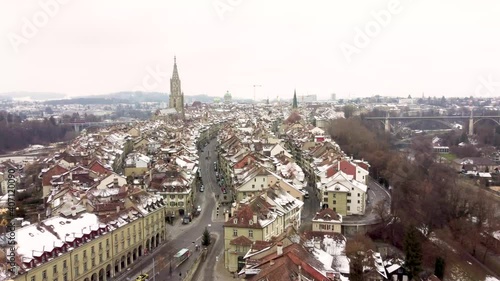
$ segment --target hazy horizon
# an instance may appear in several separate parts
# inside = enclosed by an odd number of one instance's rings
[[[66,94],[70,97],[107,94],[124,91],[169,92],[169,82],[173,66],[173,57],[176,56],[183,92],[187,95],[223,96],[227,90],[236,98],[253,98],[255,88],[256,99],[292,98],[295,88],[298,95],[313,94],[324,101],[334,92],[339,99],[375,96],[395,96],[430,97],[500,96],[500,42],[496,30],[500,23],[500,2],[489,0],[479,2],[446,0],[437,2],[426,0],[356,1],[343,3],[321,0],[311,3],[278,0],[270,3],[265,1],[221,0],[198,1],[196,5],[178,0],[120,1],[33,0],[17,1],[0,2],[0,32],[3,36],[0,45],[1,77],[0,92],[50,92]]]

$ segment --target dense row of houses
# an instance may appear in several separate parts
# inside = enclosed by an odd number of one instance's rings
[[[290,276],[291,280],[346,280],[349,273],[349,264],[344,252],[345,242],[341,229],[344,216],[361,215],[365,213],[369,163],[365,161],[353,159],[344,155],[336,143],[327,137],[322,129],[298,120],[289,123],[290,118],[281,118],[282,112],[275,112],[267,108],[263,111],[255,110],[248,113],[241,113],[238,118],[221,128],[218,138],[219,159],[217,169],[220,185],[234,200],[231,210],[226,214],[226,221],[224,225],[224,264],[226,269],[242,278],[253,280],[272,280],[283,274]],[[315,207],[317,212],[310,222],[313,230],[305,236],[297,234],[302,222],[301,213],[304,207],[304,202],[309,196],[308,187],[312,187],[321,204]],[[329,253],[320,245],[324,243],[337,245],[336,250]],[[320,239],[316,244],[310,239]],[[301,113],[287,112],[291,115]]]
[[[195,192],[200,184],[198,169],[198,147],[214,137],[219,127],[229,120],[230,116],[203,108],[192,108],[187,111],[187,119],[183,126],[173,121],[155,120],[115,126],[94,132],[85,131],[65,148],[49,156],[37,160],[36,164],[42,166],[40,177],[44,214],[38,222],[18,220],[15,235],[17,243],[15,247],[6,247],[8,240],[4,234],[0,239],[3,256],[15,256],[15,262],[2,264],[0,275],[3,279],[35,281],[44,280],[81,281],[109,280],[165,241],[168,234],[168,222],[195,209]],[[12,169],[19,171],[18,166],[5,162],[2,166],[2,180],[5,171]],[[21,175],[16,175],[17,181]]]

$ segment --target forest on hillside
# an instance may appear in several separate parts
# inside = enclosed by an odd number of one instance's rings
[[[60,126],[56,124],[56,120],[52,118],[46,118],[42,120],[23,120],[21,116],[5,112],[0,112],[0,154],[9,153],[7,152],[23,149],[33,144],[38,144],[43,145],[55,142],[65,141],[73,139],[76,135],[72,126]]]
[[[390,188],[392,198],[390,215],[381,208],[374,208],[382,222],[378,229],[369,232],[369,238],[378,241],[384,241],[408,253],[408,245],[415,241],[419,242],[413,248],[417,253],[413,255],[415,264],[414,271],[415,276],[425,267],[433,267],[435,262],[443,258],[443,252],[438,252],[434,246],[423,246],[425,241],[432,241],[438,233],[441,238],[456,244],[461,249],[484,264],[489,253],[493,248],[494,239],[488,234],[500,227],[500,221],[496,209],[499,203],[497,198],[488,191],[471,180],[458,176],[456,172],[446,165],[435,161],[436,157],[431,143],[416,139],[411,146],[413,157],[390,148],[391,136],[359,117],[333,120],[328,130],[333,139],[337,142],[345,153],[359,159],[366,159],[370,164],[370,175],[384,185]],[[364,236],[350,242],[346,251],[354,260],[357,253],[371,247]]]

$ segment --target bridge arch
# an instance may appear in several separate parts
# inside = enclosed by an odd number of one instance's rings
[[[428,120],[442,124],[446,126],[450,129],[452,129],[454,128],[452,123],[443,120],[437,119],[416,119],[409,122],[405,123],[402,124],[402,126],[396,129],[394,129],[394,134],[397,134],[401,132],[403,128],[404,128],[417,123]],[[392,125],[391,127],[393,127]]]
[[[487,118],[479,118],[473,122],[473,125],[476,125],[479,121],[486,120],[490,120],[492,121],[499,126],[500,126],[500,121],[490,117],[485,117]]]

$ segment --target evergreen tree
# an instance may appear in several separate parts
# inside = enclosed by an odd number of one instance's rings
[[[294,91],[293,101],[292,108],[294,109],[298,108],[297,98],[295,89]]]
[[[211,241],[210,233],[208,229],[206,227],[205,229],[202,236],[202,245],[205,246],[206,246],[210,245]]]
[[[434,275],[440,279],[441,280],[443,280],[445,269],[445,262],[444,258],[440,257],[437,257],[435,262],[435,266]]]
[[[410,226],[406,232],[404,242],[404,250],[406,257],[405,266],[408,271],[410,280],[413,280],[413,278],[418,276],[421,271],[422,257],[422,251],[420,238],[417,231],[414,226]]]

